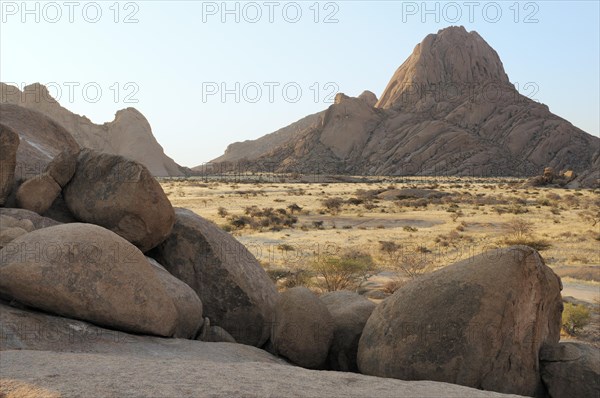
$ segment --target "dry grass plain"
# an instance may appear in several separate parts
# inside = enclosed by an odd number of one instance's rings
[[[545,262],[563,279],[563,296],[571,296],[596,308],[592,326],[598,327],[597,308],[600,302],[600,191],[525,187],[520,179],[433,178],[419,177],[415,178],[382,178],[359,182],[313,182],[285,181],[275,178],[258,181],[214,180],[199,178],[161,180],[161,184],[174,206],[187,208],[212,221],[232,234],[250,250],[271,274],[277,274],[277,270],[297,271],[308,269],[317,261],[353,250],[372,257],[374,270],[358,288],[375,300],[385,298],[394,282],[408,279],[404,268],[398,266],[399,256],[419,263],[425,273],[494,248],[517,242],[525,242],[540,248]],[[382,242],[392,242],[397,252],[386,251]]]

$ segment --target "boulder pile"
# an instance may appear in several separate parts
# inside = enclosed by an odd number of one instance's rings
[[[91,332],[108,331],[144,342],[144,347],[161,347],[161,355],[184,340],[186,349],[217,342],[223,353],[247,350],[276,364],[290,363],[309,369],[342,371],[405,380],[445,382],[483,390],[542,397],[587,396],[598,393],[598,348],[559,342],[562,302],[560,281],[534,249],[524,246],[489,251],[421,277],[401,287],[378,306],[365,297],[347,290],[319,295],[301,286],[280,293],[253,255],[233,237],[188,209],[173,208],[158,182],[143,165],[120,156],[70,148],[58,154],[37,174],[21,182],[15,175],[15,155],[20,139],[10,128],[0,125],[0,331],[9,331],[0,350],[47,346],[38,341],[27,341],[28,331],[16,325],[31,325],[43,319],[59,329],[39,331],[62,351],[99,349],[85,344]],[[103,349],[127,351],[133,347],[96,336]]]

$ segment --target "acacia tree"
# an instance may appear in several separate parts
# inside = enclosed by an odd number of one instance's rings
[[[380,249],[385,255],[390,266],[401,271],[409,277],[413,279],[425,273],[431,264],[431,260],[428,258],[426,253],[418,248],[412,248],[408,245],[403,246],[394,242],[388,241],[380,241]]]
[[[318,259],[311,264],[311,268],[320,280],[323,289],[330,292],[340,290],[353,289],[361,285],[375,270],[374,263],[370,255],[360,252],[353,251],[337,256],[330,256]]]

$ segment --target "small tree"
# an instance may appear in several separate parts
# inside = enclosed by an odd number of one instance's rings
[[[568,334],[573,335],[577,333],[582,328],[589,324],[591,316],[589,309],[582,305],[578,305],[570,303],[565,303],[562,315],[562,327]]]
[[[529,237],[533,231],[533,223],[527,221],[521,218],[514,218],[506,224],[507,233],[508,232],[514,240],[521,240],[525,239]]]
[[[380,241],[380,250],[386,255],[390,266],[401,271],[409,277],[413,279],[423,274],[431,264],[430,260],[427,256],[428,250],[423,247],[417,247],[413,250],[408,246],[404,247],[394,242],[388,241]]]
[[[356,251],[352,251],[339,256],[331,256],[319,259],[313,262],[311,266],[317,276],[321,278],[321,284],[324,290],[329,291],[333,291],[356,288],[375,270],[373,261],[370,255]]]

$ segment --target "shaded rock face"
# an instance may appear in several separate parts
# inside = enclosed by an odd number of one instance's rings
[[[15,175],[15,179],[19,180],[33,177],[43,173],[50,162],[65,149],[76,153],[80,149],[79,145],[65,128],[55,121],[40,112],[11,104],[0,104],[0,123],[18,133],[20,142],[17,152]]]
[[[173,334],[174,338],[186,338],[191,339],[195,338],[203,324],[203,306],[201,301],[195,292],[186,284],[173,276],[161,266],[156,264],[154,261],[149,261],[153,268],[155,274],[160,280],[172,299],[175,306],[178,321]]]
[[[75,173],[79,151],[73,152],[66,150],[56,156],[49,164],[46,171],[57,183],[62,188],[66,186]]]
[[[55,226],[61,223],[50,218],[44,217],[34,212],[25,209],[9,208],[0,208],[0,220],[3,226],[19,227],[24,229],[28,232],[39,229]]]
[[[309,290],[304,287],[296,287],[287,290],[282,293],[275,310],[274,323],[271,339],[275,352],[301,367],[318,369],[324,365],[332,342],[334,329],[332,317],[324,303]]]
[[[320,297],[321,301],[326,305],[333,320],[334,331],[332,343],[328,353],[327,364],[329,369],[340,371],[345,371],[358,372],[357,359],[358,344],[364,327],[369,317],[376,306],[373,302],[356,293],[347,291],[338,291],[325,294]]]
[[[149,253],[173,275],[187,284],[198,294],[204,305],[204,313],[215,325],[224,328],[239,343],[257,346],[262,346],[269,336],[269,327],[278,294],[273,283],[254,257],[243,245],[209,221],[204,219],[187,209],[175,209],[176,220],[172,232],[166,240],[155,249]]]
[[[0,228],[0,250],[6,246],[15,239],[22,235],[26,234],[28,231],[20,227],[8,227],[3,224],[3,219],[0,217],[0,221],[2,228]]]
[[[267,142],[261,138],[257,139],[268,146],[259,153],[249,153],[246,159],[249,165],[244,165],[248,170],[310,174],[475,176],[484,177],[507,176],[534,176],[545,167],[552,167],[556,170],[573,170],[577,175],[592,167],[595,152],[600,145],[600,139],[577,128],[567,121],[551,113],[547,106],[521,95],[508,79],[498,55],[476,32],[468,32],[462,27],[449,27],[426,37],[395,73],[375,107],[371,107],[372,96],[362,95],[356,99],[339,94],[335,103],[322,113],[322,123],[305,126],[294,134],[294,140]],[[595,178],[581,178],[587,184]],[[227,154],[215,161],[227,158]]]
[[[65,201],[69,209],[78,220],[102,226],[116,233],[129,241],[145,252],[153,248],[165,239],[171,231],[174,221],[174,211],[160,185],[143,165],[116,155],[102,154],[85,148],[79,155],[75,174],[63,191]]]
[[[493,391],[531,396],[542,394],[538,352],[543,344],[556,344],[559,338],[562,307],[560,279],[548,268],[535,250],[524,245],[490,251],[434,272],[400,288],[374,310],[363,331],[358,350],[358,365],[361,373],[410,380],[428,380],[443,381]]]
[[[155,176],[183,176],[185,170],[164,153],[163,149],[154,137],[151,127],[147,120],[140,112],[133,108],[124,109],[117,112],[113,121],[99,125],[92,123],[87,117],[77,115],[62,107],[50,94],[45,86],[37,83],[24,87],[22,92],[16,87],[0,83],[0,103],[9,104],[41,113],[64,128],[80,146],[102,152],[127,157],[144,165]]]
[[[15,300],[26,305],[52,313],[72,318],[85,320],[99,325],[119,330],[137,333],[171,336],[189,331],[187,321],[179,311],[183,307],[179,305],[182,297],[174,286],[185,287],[183,283],[168,275],[158,274],[138,249],[116,234],[95,225],[74,223],[40,229],[18,237],[0,251],[0,297],[9,300]],[[201,307],[198,317],[202,320]]]
[[[42,214],[48,210],[61,192],[61,186],[47,173],[30,178],[18,187],[16,195],[16,203],[18,207],[35,212],[39,214]]]
[[[540,354],[542,380],[547,388],[551,398],[583,398],[600,396],[600,349],[584,343],[572,342],[560,342],[562,343],[542,347]]]
[[[236,343],[236,340],[226,331],[222,328],[218,326],[211,326],[209,318],[208,317],[204,319],[204,323],[200,332],[196,340],[207,342],[221,342]]]
[[[18,134],[8,127],[0,124],[0,206],[3,206],[13,187],[14,181],[16,162],[16,156],[20,141]]]

